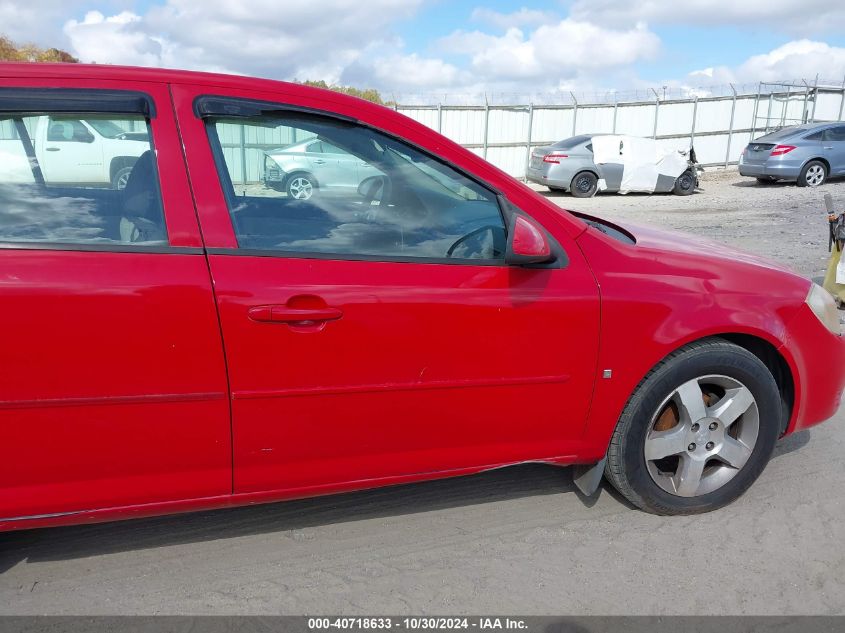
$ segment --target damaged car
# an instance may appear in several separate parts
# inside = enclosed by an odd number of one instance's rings
[[[692,194],[698,186],[698,175],[701,170],[692,147],[683,149],[667,148],[653,139],[619,135],[578,135],[558,142],[550,146],[538,147],[532,151],[526,173],[526,180],[548,187],[551,192],[569,191],[573,197],[586,198],[603,191],[624,194],[633,192],[652,193],[672,193],[683,196]]]

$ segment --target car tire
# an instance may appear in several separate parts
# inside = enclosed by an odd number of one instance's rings
[[[696,186],[696,181],[695,176],[692,171],[686,170],[677,178],[674,184],[673,191],[674,194],[680,196],[687,196],[693,194]]]
[[[608,448],[605,477],[626,499],[642,510],[659,515],[678,515],[708,512],[729,504],[743,494],[761,473],[768,462],[781,431],[784,412],[781,396],[772,374],[759,358],[743,348],[718,338],[710,338],[691,344],[671,354],[657,365],[641,382],[623,410]],[[699,391],[703,400],[697,402]],[[738,410],[742,412],[731,421]]]
[[[803,167],[798,177],[797,184],[800,187],[813,187],[821,185],[826,181],[828,173],[827,167],[823,162],[816,160],[812,160]]]
[[[284,189],[289,198],[301,200],[309,200],[316,194],[318,186],[315,178],[311,175],[305,172],[296,172],[288,176],[285,182]]]
[[[598,180],[595,174],[591,172],[586,171],[576,174],[573,178],[570,185],[570,191],[572,196],[578,198],[588,198],[593,196],[597,193]]]
[[[131,166],[127,166],[116,171],[112,179],[111,187],[115,190],[123,190],[126,186],[133,168]]]

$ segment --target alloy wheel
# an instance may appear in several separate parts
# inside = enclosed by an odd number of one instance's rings
[[[695,497],[716,491],[737,475],[749,459],[755,447],[760,427],[759,411],[752,392],[738,380],[724,375],[707,375],[685,382],[671,393],[658,408],[650,423],[644,445],[644,455],[648,472],[656,484],[671,494],[683,497]]]
[[[289,195],[293,198],[301,200],[307,200],[311,198],[313,194],[313,186],[310,180],[305,177],[296,177],[289,182],[288,189]]]
[[[806,172],[805,177],[806,184],[812,187],[820,185],[824,181],[825,175],[824,167],[817,164],[809,167]]]

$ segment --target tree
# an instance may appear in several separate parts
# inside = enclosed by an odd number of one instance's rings
[[[33,62],[53,62],[78,63],[79,60],[65,51],[55,48],[41,48],[33,44],[28,44],[18,45],[6,36],[0,35],[0,61]]]
[[[382,105],[391,105],[383,100],[379,92],[375,89],[369,88],[365,89],[361,89],[353,87],[327,84],[324,80],[312,81],[314,80],[307,80],[303,82],[303,85],[336,91],[341,93],[360,98]]]

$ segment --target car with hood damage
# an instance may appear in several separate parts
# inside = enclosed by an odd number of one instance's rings
[[[826,290],[770,261],[694,236],[570,213],[459,145],[387,108],[337,93],[274,81],[170,70],[77,65],[0,64],[0,122],[16,129],[18,145],[4,149],[21,160],[0,163],[0,330],[6,334],[0,350],[0,429],[0,530],[11,530],[255,504],[475,473],[528,461],[573,467],[576,485],[594,494],[603,476],[636,507],[659,514],[693,514],[725,506],[743,494],[760,475],[780,438],[818,424],[837,412],[845,382],[844,347],[837,304]],[[106,118],[142,134],[144,146],[122,189],[92,186],[67,174],[47,180],[28,132],[35,116]],[[287,147],[313,137],[330,144],[374,171],[366,182],[304,199],[261,185],[261,154],[236,151],[239,137],[262,147]],[[67,171],[82,159],[68,147]]]

